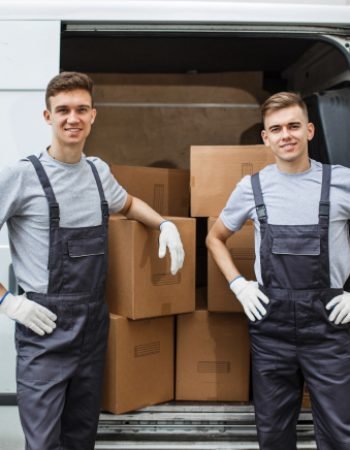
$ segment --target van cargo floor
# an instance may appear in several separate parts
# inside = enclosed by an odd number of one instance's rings
[[[95,449],[100,450],[125,449],[130,450],[253,450],[259,449],[254,418],[254,409],[252,405],[211,403],[175,402],[145,408],[131,413],[116,415],[103,413],[100,417],[97,439]],[[298,442],[298,450],[316,450],[312,418],[310,410],[301,410],[297,426]]]

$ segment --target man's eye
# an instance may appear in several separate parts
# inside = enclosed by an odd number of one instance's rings
[[[274,133],[278,132],[280,129],[278,127],[274,127],[269,130],[273,133]]]

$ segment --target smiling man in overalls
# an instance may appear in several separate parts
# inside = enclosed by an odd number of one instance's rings
[[[46,93],[45,121],[52,127],[52,141],[47,150],[37,155],[32,155],[13,166],[2,171],[0,175],[0,227],[7,221],[13,264],[18,281],[25,295],[13,295],[0,284],[0,311],[16,321],[17,373],[17,388],[19,411],[26,441],[26,450],[93,450],[99,415],[101,388],[108,331],[108,314],[104,296],[107,267],[107,233],[109,212],[119,212],[150,227],[160,229],[159,244],[159,256],[163,257],[168,247],[171,258],[171,271],[174,275],[183,265],[184,253],[180,237],[175,224],[165,220],[144,202],[127,194],[112,175],[107,164],[98,158],[84,156],[83,148],[97,114],[92,99],[93,82],[86,74],[64,71],[49,82]]]
[[[304,379],[310,392],[318,450],[350,450],[350,294],[342,290],[350,272],[350,247],[348,225],[350,217],[350,169],[340,166],[330,166],[308,159],[308,142],[314,136],[314,125],[308,122],[307,107],[298,94],[282,92],[271,96],[262,106],[264,128],[262,135],[264,143],[270,147],[277,163],[268,166],[255,175],[244,177],[237,185],[207,238],[207,245],[249,319],[252,357],[252,381],[258,438],[261,450],[296,450],[296,425],[301,404]],[[227,238],[240,229],[247,219],[254,220],[256,254],[255,271],[257,282],[248,280],[240,275],[225,245]]]

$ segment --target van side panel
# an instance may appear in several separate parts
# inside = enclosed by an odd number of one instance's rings
[[[0,169],[31,153],[39,151],[49,144],[50,128],[45,124],[42,114],[44,107],[44,94],[48,80],[59,72],[60,26],[60,21],[0,21],[0,59],[1,63],[0,80],[0,118],[1,128]],[[0,401],[2,395],[16,392],[15,373],[14,324],[1,314],[0,319],[0,351],[2,363],[0,373]],[[0,231],[0,281],[8,287],[10,257],[6,226]]]

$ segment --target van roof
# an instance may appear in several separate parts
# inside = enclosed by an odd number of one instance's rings
[[[267,2],[263,0],[247,0],[243,1],[225,0],[214,1],[190,0],[100,0],[50,0],[49,2],[40,0],[27,1],[23,0],[2,0],[0,4],[0,20],[59,20],[65,22],[96,22],[101,21],[169,23],[179,22],[192,23],[224,23],[247,24],[272,24],[340,26],[344,28],[350,28],[350,5],[348,0],[296,0],[292,1],[274,0]]]

